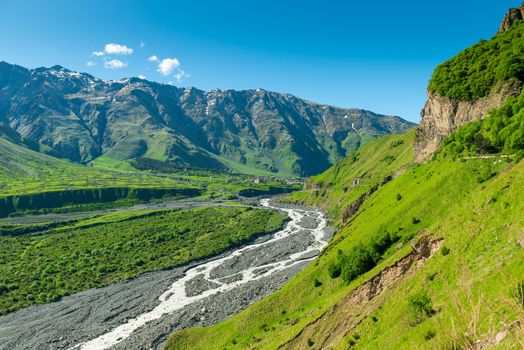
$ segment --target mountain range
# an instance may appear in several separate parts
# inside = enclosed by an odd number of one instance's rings
[[[347,109],[314,103],[291,95],[271,92],[262,89],[238,91],[232,90],[203,91],[195,88],[180,88],[136,78],[113,81],[105,81],[88,74],[75,72],[62,67],[28,69],[0,61],[0,120],[4,128],[10,128],[33,149],[78,163],[127,161],[139,158],[149,158],[169,162],[179,166],[225,170],[307,176],[320,173],[373,138],[387,134],[403,133],[416,125],[395,116],[386,116],[359,109]]]

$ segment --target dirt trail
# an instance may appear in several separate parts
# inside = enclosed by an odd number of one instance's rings
[[[295,337],[285,344],[281,345],[278,349],[303,349],[308,348],[308,342],[314,341],[314,349],[332,349],[338,344],[376,308],[375,298],[392,287],[401,279],[409,273],[413,273],[423,265],[425,261],[429,258],[441,247],[443,240],[423,236],[413,246],[412,252],[386,268],[351,292],[340,302],[303,328]]]

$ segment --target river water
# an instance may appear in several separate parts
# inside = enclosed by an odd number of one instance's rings
[[[200,325],[215,324],[275,291],[313,260],[327,244],[332,234],[322,213],[316,209],[275,204],[269,198],[260,201],[262,207],[278,209],[286,212],[290,220],[283,229],[271,235],[261,238],[250,244],[187,268],[149,274],[129,282],[79,293],[56,303],[31,307],[0,318],[0,345],[0,349],[21,349],[25,348],[46,349],[125,349],[160,348],[173,330]]]

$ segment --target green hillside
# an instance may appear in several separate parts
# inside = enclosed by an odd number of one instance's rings
[[[15,137],[6,138],[0,136],[0,217],[24,214],[40,214],[50,211],[71,212],[127,206],[137,203],[168,197],[176,198],[193,197],[233,199],[240,193],[256,191],[257,194],[268,194],[283,193],[300,188],[300,185],[289,185],[278,179],[270,179],[260,184],[253,184],[251,176],[235,175],[230,173],[181,168],[173,166],[166,172],[149,169],[140,170],[129,163],[121,170],[105,167],[103,165],[91,166],[80,165],[46,155],[29,149]]]
[[[383,137],[366,145],[324,173],[310,179],[304,191],[292,194],[287,200],[324,207],[338,231],[322,255],[277,293],[255,304],[234,317],[212,327],[183,330],[172,335],[166,349],[467,349],[476,348],[519,349],[524,347],[524,240],[523,195],[524,177],[522,113],[524,107],[522,95],[509,98],[501,108],[490,112],[486,119],[465,125],[449,136],[437,151],[433,160],[425,164],[414,164],[413,159],[414,132]],[[435,70],[429,89],[442,96],[463,100],[476,100],[486,95],[500,82],[512,82],[518,90],[523,80],[522,47],[523,23],[517,22],[509,29],[464,51]]]
[[[362,149],[361,154],[372,153],[379,159],[391,158],[389,144],[398,143],[399,161],[389,168],[379,161],[378,166],[368,179],[342,195],[339,187],[347,185],[368,169],[368,158],[348,158],[329,171],[313,180],[309,187],[319,192],[303,192],[300,200],[314,204],[324,199],[327,207],[337,222],[342,208],[369,188],[382,182],[383,174],[392,174],[407,170],[369,195],[349,224],[339,224],[339,230],[324,254],[280,291],[221,324],[212,327],[187,330],[175,334],[170,340],[167,349],[243,349],[247,348],[274,349],[298,336],[297,342],[289,348],[318,349],[327,338],[335,339],[335,348],[382,348],[433,348],[456,345],[460,346],[492,336],[523,316],[522,300],[513,295],[524,277],[524,251],[521,244],[523,219],[520,214],[524,208],[520,190],[524,182],[524,162],[498,161],[491,159],[476,159],[460,162],[441,160],[422,165],[410,165],[408,156],[401,149],[411,147],[412,134],[389,137],[381,142],[372,143]],[[326,312],[336,305],[343,304],[354,289],[411,251],[411,245],[423,235],[443,239],[445,248],[428,260],[419,271],[400,277],[371,303],[353,305],[349,313]],[[374,259],[361,261],[346,258],[349,251],[370,253]],[[395,239],[385,242],[381,249],[369,252],[386,233]],[[311,333],[307,333],[308,325],[322,316]],[[355,326],[345,330],[336,326],[349,322]],[[334,266],[341,270],[340,277],[332,278]],[[517,345],[517,336],[511,335],[507,341]],[[424,308],[417,307],[417,298],[425,301]]]

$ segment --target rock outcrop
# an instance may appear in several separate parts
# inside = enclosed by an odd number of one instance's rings
[[[428,91],[428,99],[421,113],[421,122],[417,128],[414,146],[415,162],[424,162],[429,160],[443,140],[459,127],[467,123],[481,119],[487,116],[490,110],[501,107],[502,105],[509,96],[518,95],[521,89],[516,83],[506,82],[501,82],[494,86],[489,95],[474,101],[463,101],[441,96],[437,93],[432,91]],[[507,31],[515,22],[524,20],[524,3],[519,7],[510,9],[503,19],[499,29],[499,33]]]
[[[415,162],[424,162],[429,160],[445,137],[449,135],[459,127],[467,123],[481,119],[487,116],[488,112],[493,109],[499,108],[509,96],[519,94],[520,88],[514,84],[508,82],[504,82],[497,85],[488,96],[475,101],[463,101],[440,96],[434,92],[428,92],[429,97],[421,113],[421,123],[417,129],[414,147],[415,157]]]
[[[505,16],[501,24],[499,29],[499,33],[504,32],[510,28],[515,22],[520,20],[524,20],[524,3],[518,8],[511,8]]]

